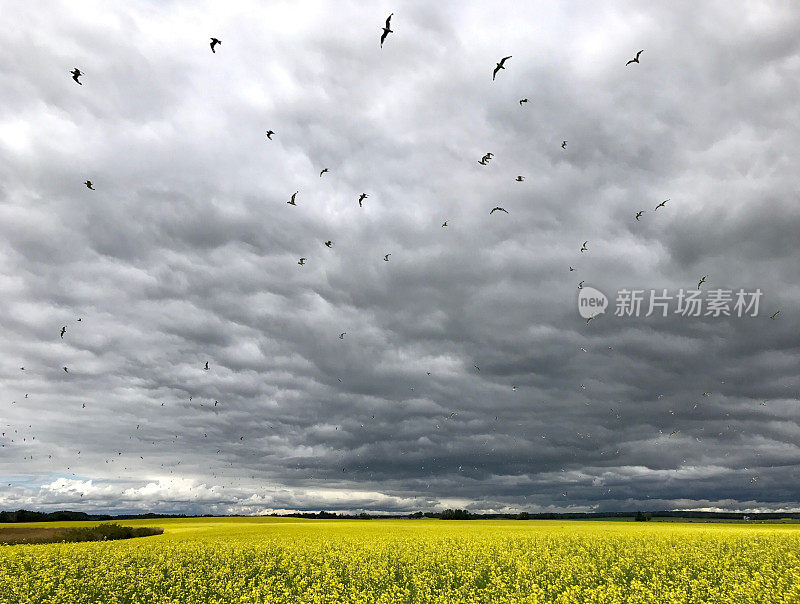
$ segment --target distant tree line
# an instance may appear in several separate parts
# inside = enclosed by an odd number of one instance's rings
[[[0,523],[44,522],[67,521],[99,521],[119,519],[143,519],[166,518],[186,518],[186,514],[158,514],[152,513],[121,515],[93,514],[88,514],[83,512],[69,511],[58,511],[49,513],[32,511],[21,509],[16,511],[0,511]]]

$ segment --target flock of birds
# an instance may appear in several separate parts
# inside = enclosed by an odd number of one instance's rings
[[[394,32],[391,28],[392,13],[386,19],[380,37],[380,47],[382,48],[389,35]],[[506,69],[506,62],[513,58],[511,55],[500,58],[492,72],[492,80],[495,81],[500,71]],[[70,72],[74,81],[79,85],[83,85],[80,79],[85,74],[77,67]],[[486,152],[477,163],[485,167],[492,160],[493,156],[492,152]],[[222,45],[222,41],[215,37],[210,37],[210,48],[212,52],[216,54],[217,47]],[[631,58],[625,65],[640,64],[640,57],[645,50],[639,50],[632,59]],[[294,192],[286,203],[291,206],[297,206],[297,198],[299,194],[299,190]],[[361,193],[357,199],[358,206],[363,208],[363,202],[370,197],[367,193]],[[496,212],[509,213],[506,209],[500,206],[495,206],[489,212],[490,216]],[[671,199],[666,199],[655,206],[654,211],[664,208]],[[580,253],[589,252],[588,244],[589,240],[583,242],[580,248]],[[698,291],[706,281],[709,275],[704,275],[699,280],[697,286]],[[88,179],[83,183],[89,190],[95,190],[93,182]],[[634,217],[637,222],[643,217],[645,210],[640,210],[636,212]],[[60,337],[62,341],[67,333],[67,325],[63,325],[60,331]],[[277,133],[270,129],[266,131],[266,138],[273,141],[273,136]],[[529,98],[520,98],[519,102],[520,108],[529,102]],[[319,173],[320,178],[329,173],[329,169],[325,167]],[[309,258],[301,257],[297,264],[304,266]],[[333,248],[333,241],[327,240],[323,244],[329,248]],[[203,370],[210,371],[209,361],[204,361]],[[515,180],[518,182],[524,182],[526,178],[522,175],[518,175]],[[449,414],[445,419],[453,419],[458,413],[454,411]],[[562,140],[561,147],[564,151],[567,147],[568,140]],[[388,263],[391,253],[386,253],[382,259]],[[670,433],[669,437],[676,436],[680,431],[676,429]],[[703,392],[701,396],[706,397],[712,396],[712,392]],[[777,311],[769,317],[774,320],[781,311]],[[340,332],[338,338],[343,340],[347,332]],[[616,418],[620,419],[619,411],[615,411],[612,407],[611,412],[616,414]],[[582,289],[585,280],[581,280],[578,284],[578,288]],[[213,408],[217,408],[220,402],[215,399]],[[758,477],[753,475],[749,480],[754,483]],[[441,226],[443,228],[448,227],[448,222],[444,221]],[[480,368],[477,364],[473,366],[476,371],[480,372]],[[63,366],[63,371],[69,373],[68,366]],[[511,390],[517,391],[518,385],[513,385]],[[590,317],[585,321],[588,323],[596,317]],[[568,271],[575,271],[574,267],[570,266]],[[141,425],[136,425],[136,430],[140,429]],[[19,370],[26,371],[23,365]],[[78,323],[82,321],[82,318],[77,318]],[[82,403],[82,408],[86,407],[86,403]],[[122,451],[118,451],[118,455],[122,456]],[[579,436],[586,436],[591,437],[591,435],[581,435],[579,432]],[[222,450],[218,448],[217,453],[219,454]],[[6,436],[6,432],[2,432],[2,436]],[[206,431],[204,437],[209,437]],[[188,401],[192,401],[191,394]],[[179,435],[175,435],[176,442]],[[238,440],[243,441],[243,436]],[[426,375],[431,376],[430,371]],[[24,398],[28,398],[27,392]],[[585,389],[584,384],[580,387]],[[163,408],[164,404],[162,401],[161,405]],[[81,451],[77,450],[80,456]],[[113,460],[106,460],[107,463]],[[765,401],[762,405],[767,405]],[[697,404],[695,404],[694,408],[697,408]],[[156,445],[155,440],[152,445]],[[142,455],[139,459],[144,459]],[[5,447],[5,443],[1,446]],[[405,454],[404,450],[401,454]],[[340,383],[342,378],[339,378]],[[18,431],[14,430],[15,434]],[[32,439],[35,440],[35,435]],[[47,456],[52,458],[52,455]],[[566,495],[566,493],[561,494]]]

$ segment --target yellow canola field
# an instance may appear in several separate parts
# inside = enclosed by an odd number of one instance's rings
[[[585,604],[622,603],[800,603],[800,525],[764,525],[610,522],[588,521],[461,521],[415,520],[325,521],[267,518],[136,520],[124,524],[164,527],[164,535],[116,542],[0,546],[0,604],[201,603],[477,603],[547,602]],[[93,523],[60,523],[73,526]]]

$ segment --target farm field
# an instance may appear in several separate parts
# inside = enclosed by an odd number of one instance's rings
[[[265,518],[170,519],[125,521],[126,526],[163,526],[165,534],[124,541],[0,546],[0,604],[60,603],[219,603],[456,602],[661,603],[713,602],[724,603],[800,602],[800,528],[796,525],[767,525],[556,521],[316,520]],[[89,526],[97,523],[47,523],[51,526]]]

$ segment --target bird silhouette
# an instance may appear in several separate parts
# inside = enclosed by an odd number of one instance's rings
[[[83,320],[81,318],[77,318],[77,321],[80,322]]]
[[[266,133],[267,138],[270,140],[272,140],[272,135],[276,133],[275,132],[271,130],[268,130]]]
[[[572,266],[569,266],[569,271],[571,272],[575,270]]]
[[[524,103],[528,103],[528,99],[527,98],[522,98],[524,99],[520,99],[519,103],[521,107],[523,104]]]
[[[638,211],[635,217],[638,222],[640,218],[643,214],[643,211]]]
[[[346,332],[342,332],[341,334],[340,332],[339,339],[344,339],[344,337],[346,334]]]
[[[487,165],[487,159],[488,158],[484,157],[482,159],[477,162],[482,165]]]
[[[65,366],[64,365],[63,370],[66,372],[68,372],[68,368]]]
[[[587,243],[588,245],[588,240],[583,243],[580,252],[588,251]]]
[[[561,146],[562,149],[565,149],[568,141],[567,140],[563,140]]]
[[[301,257],[298,262],[299,265],[303,266],[305,263],[305,262],[307,259],[303,257]]]
[[[328,248],[331,248],[332,246],[332,241],[329,240],[324,243]]]
[[[654,211],[661,207],[665,207],[665,204],[671,199],[666,199],[660,203],[655,207]]]
[[[368,198],[368,194],[364,193],[362,193],[359,197],[358,199],[359,207],[363,207],[362,203],[364,199]]]
[[[72,78],[77,84],[82,85],[78,78],[84,74],[76,67],[70,73],[72,74]]]
[[[781,310],[777,311],[772,315],[769,318],[774,320],[779,313],[780,311]]]
[[[490,214],[494,213],[496,211],[500,211],[504,212],[508,214],[508,211],[501,207],[497,206],[498,207],[494,207],[490,212]]]
[[[519,175],[516,177],[516,181],[519,182],[523,182],[524,180],[524,176]]]
[[[704,276],[699,280],[697,288],[699,290],[702,283],[706,282],[706,279],[708,275],[707,275],[705,276]]]
[[[320,177],[322,177],[323,174],[329,172],[328,168],[324,168],[320,173]]]
[[[86,187],[92,190],[94,190],[93,184],[92,181],[88,180],[83,183]]]
[[[388,253],[390,254],[385,254],[384,259],[384,261],[388,262],[389,260],[389,256],[392,254]]]
[[[639,56],[642,54],[643,50],[641,50],[637,52],[635,57],[627,62],[626,66],[632,63],[639,63]]]
[[[493,82],[495,79],[497,74],[500,69],[505,69],[504,64],[506,60],[512,58],[511,56],[507,56],[507,57],[502,58],[500,62],[497,63],[495,68],[493,72]]]
[[[446,221],[440,226],[443,228],[448,226],[447,221]]]
[[[380,43],[381,49],[383,44],[389,33],[395,33],[390,28],[390,23],[393,13],[391,13],[387,18],[385,24],[383,28],[383,32],[380,39]]]
[[[205,363],[204,370],[209,370],[209,363],[207,360]]]
[[[295,199],[299,191],[297,191],[293,194],[292,194],[291,198],[287,203],[287,204],[296,206],[297,205],[295,201]]]
[[[62,340],[66,331],[66,326],[64,326],[61,328],[61,332],[60,334]]]
[[[210,41],[211,39],[210,46],[213,54],[214,52],[215,54],[215,46],[217,45],[221,45],[221,40],[218,39],[214,37],[210,38]]]
[[[583,280],[581,281],[580,281],[578,285],[578,289],[582,289],[583,287],[584,280]]]
[[[705,392],[701,394],[703,395],[701,396],[707,397],[711,395],[713,393],[709,392]]]
[[[476,365],[474,365],[474,368],[478,371],[480,371],[480,368]]]

